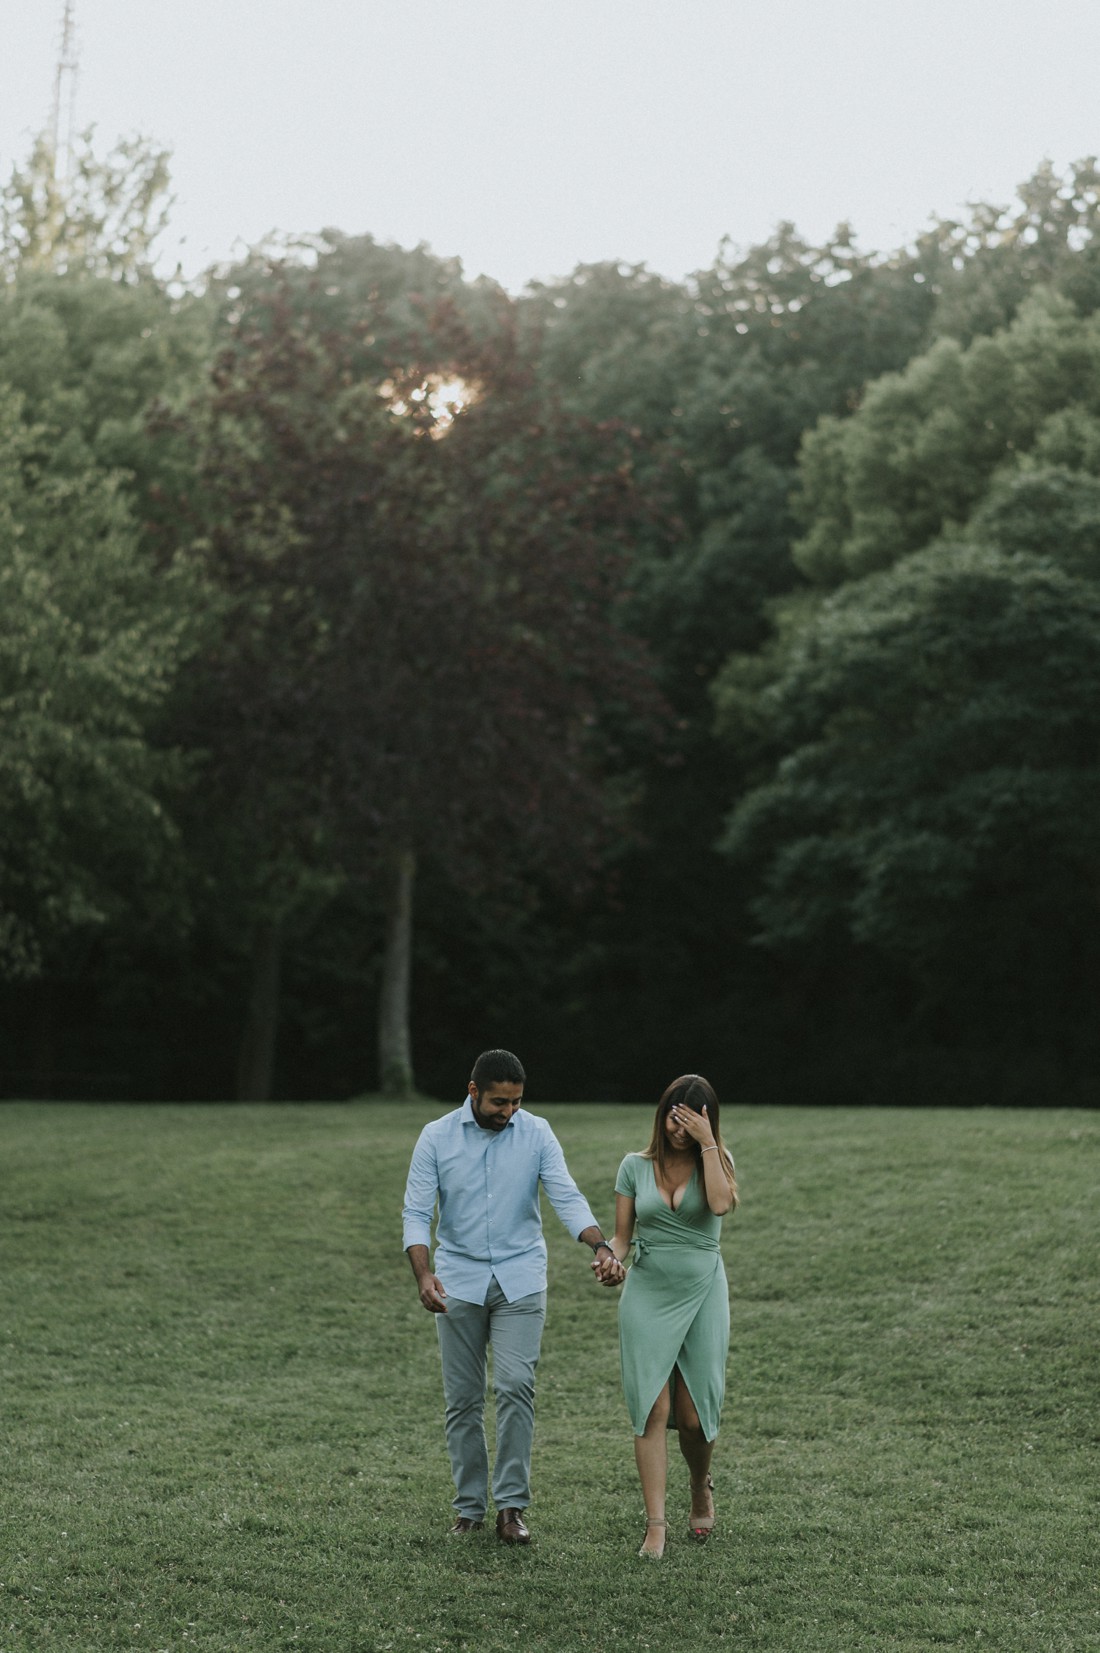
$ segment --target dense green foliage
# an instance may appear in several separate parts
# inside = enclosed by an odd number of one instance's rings
[[[6,1025],[0,1091],[177,1097],[354,1095],[384,1070],[431,1092],[453,1082],[453,1054],[503,1042],[537,1059],[558,1094],[638,1097],[685,1068],[768,1100],[1088,1100],[1098,1055],[1097,676],[1100,669],[1100,176],[1088,160],[1061,178],[1042,166],[1010,207],[978,206],[895,253],[863,253],[847,225],[813,248],[789,225],[679,284],[630,265],[590,265],[514,300],[451,261],[333,232],[248,259],[189,295],[156,279],[148,259],[164,215],[165,157],[140,141],[100,162],[87,144],[66,197],[40,145],[3,191],[0,245],[0,1007]]]
[[[50,452],[57,430],[23,423],[19,398],[0,389],[0,719],[0,975],[22,977],[63,970],[66,953],[84,934],[103,929],[138,900],[162,910],[172,903],[174,832],[163,806],[165,790],[181,781],[181,754],[159,748],[149,738],[198,629],[193,590],[180,570],[156,574],[140,551],[130,513],[116,479],[61,443]]]
[[[1100,1595],[1094,1553],[1096,1352],[1092,1320],[1097,1119],[1071,1110],[728,1109],[722,1123],[738,1162],[744,1204],[723,1231],[734,1318],[726,1405],[715,1455],[717,1533],[704,1550],[687,1541],[687,1473],[673,1455],[669,1542],[661,1567],[637,1560],[643,1513],[618,1375],[614,1295],[594,1285],[585,1258],[549,1212],[550,1309],[540,1365],[529,1552],[508,1551],[488,1532],[461,1546],[446,1537],[451,1515],[437,1344],[400,1249],[399,1203],[411,1145],[429,1108],[372,1104],[261,1107],[7,1105],[0,1110],[2,1374],[0,1640],[6,1653],[105,1653],[108,1648],[350,1652],[663,1649],[694,1653],[702,1643],[749,1653],[911,1653],[986,1645],[1010,1653],[1087,1653],[1100,1647]],[[605,1219],[620,1155],[646,1141],[650,1109],[561,1105],[547,1110],[582,1188]]]
[[[753,910],[762,943],[823,971],[848,969],[866,1007],[891,1027],[902,1017],[913,1038],[964,1051],[994,1037],[1041,1055],[1059,1041],[1088,1038],[1100,939],[1090,913],[1100,815],[1100,588],[1033,557],[948,542],[902,559],[894,570],[842,588],[800,626],[767,688],[745,687],[733,667],[718,692],[732,738],[763,738],[783,755],[770,777],[749,791],[730,819],[723,846],[752,870]],[[1043,1094],[1051,1077],[1026,1066],[1002,1080],[1004,1099],[1027,1101]],[[884,1072],[903,1097],[914,1094],[897,1057],[881,1052]],[[964,1099],[968,1075],[938,1075],[940,1098]],[[1091,1078],[1082,1062],[1075,1096],[1091,1099]]]

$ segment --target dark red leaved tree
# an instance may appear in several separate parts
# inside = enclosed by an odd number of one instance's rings
[[[353,243],[340,244],[315,271],[275,266],[240,292],[202,416],[207,566],[228,603],[223,637],[207,664],[206,737],[277,885],[284,890],[309,855],[385,882],[387,921],[378,1028],[381,1087],[393,1095],[410,1091],[413,1077],[408,1011],[413,891],[417,862],[430,856],[455,878],[486,890],[535,871],[562,887],[582,884],[614,819],[607,783],[616,726],[661,723],[662,710],[642,648],[615,623],[628,545],[644,506],[633,483],[626,435],[568,417],[540,398],[508,298],[482,292],[464,309],[453,294],[416,295],[362,282]],[[253,1095],[270,1080],[279,903],[273,896],[257,957],[256,1030],[240,1089]]]

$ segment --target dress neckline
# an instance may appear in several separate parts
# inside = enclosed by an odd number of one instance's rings
[[[680,1196],[679,1204],[673,1203],[674,1197],[667,1199],[656,1177],[656,1160],[649,1160],[650,1166],[656,1192],[662,1203],[673,1215],[679,1215],[681,1209],[689,1187],[697,1174],[698,1166],[693,1165],[690,1175],[679,1188]]]

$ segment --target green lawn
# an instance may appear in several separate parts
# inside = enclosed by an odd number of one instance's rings
[[[340,1107],[0,1105],[0,1650],[305,1650],[344,1653],[528,1649],[728,1649],[815,1653],[943,1648],[1100,1650],[1097,1256],[1097,1113],[727,1109],[724,1123],[738,1159],[744,1205],[724,1235],[735,1313],[725,1420],[714,1462],[719,1528],[706,1549],[688,1543],[686,1473],[676,1457],[668,1550],[661,1566],[637,1561],[642,1509],[617,1377],[615,1296],[591,1283],[584,1254],[549,1216],[551,1304],[541,1368],[530,1551],[500,1547],[491,1533],[452,1542],[435,1333],[400,1250],[399,1201],[414,1134],[439,1108],[363,1102]],[[648,1137],[649,1109],[565,1106],[547,1110],[597,1214],[609,1222],[618,1158]]]

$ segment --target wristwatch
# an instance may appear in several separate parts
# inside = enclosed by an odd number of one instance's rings
[[[592,1246],[594,1254],[601,1249],[608,1249],[614,1260],[618,1260],[615,1256],[613,1249],[607,1240],[602,1240]]]

